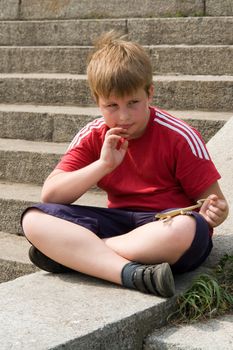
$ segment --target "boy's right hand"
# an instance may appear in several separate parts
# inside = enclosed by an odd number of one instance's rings
[[[128,146],[127,135],[128,137],[127,131],[122,128],[118,127],[111,129],[107,131],[100,155],[100,160],[105,164],[108,171],[109,172],[113,171],[123,160],[127,151]]]

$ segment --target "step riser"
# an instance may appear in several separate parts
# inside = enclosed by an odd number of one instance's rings
[[[179,15],[187,16],[204,15],[204,0],[188,0],[184,1],[178,0],[170,0],[168,4],[162,0],[148,0],[142,4],[140,0],[129,1],[119,0],[116,7],[116,0],[108,0],[107,7],[105,2],[98,0],[93,1],[79,0],[62,0],[56,1],[40,0],[39,2],[34,0],[24,0],[20,2],[17,0],[6,0],[0,2],[0,19],[41,19],[48,18],[53,19],[82,18],[125,17],[146,17],[181,16]]]
[[[232,110],[233,81],[231,79],[217,80],[194,80],[186,78],[188,80],[181,80],[177,79],[167,80],[155,78],[155,97],[153,103],[166,109],[197,109],[218,111],[220,110],[225,111]],[[18,103],[23,104],[28,103],[32,104],[71,105],[91,106],[95,105],[88,88],[86,80],[74,79],[44,79],[4,78],[0,79],[0,103]]]
[[[40,48],[20,47],[7,47],[1,48],[0,46],[0,73],[6,73],[11,72],[20,73],[18,72],[27,73],[76,73],[83,74],[86,72],[87,60],[88,55],[91,49],[82,47],[76,48],[67,48],[55,47],[51,48],[47,47]]]
[[[13,182],[20,183],[33,183],[38,185],[42,184],[51,171],[54,169],[60,158],[61,154],[54,154],[38,153],[17,151],[13,152],[0,150],[0,161],[1,167],[0,176],[0,180]]]
[[[151,58],[153,67],[153,74],[161,75],[164,74],[182,74],[205,75],[217,75],[232,74],[233,70],[233,46],[198,47],[182,47],[178,46],[168,47],[158,47],[152,48],[147,48]],[[71,47],[67,48],[56,47],[51,48],[47,47],[40,48],[20,47],[5,47],[0,49],[0,73],[64,73],[85,74],[86,71],[87,59],[91,49],[82,47],[76,48]]]
[[[150,54],[154,70],[154,74],[163,75],[169,74],[208,75],[222,75],[227,74],[232,75],[233,69],[233,46],[197,47],[185,47],[185,48],[177,46],[178,47],[156,48],[150,49]]]
[[[133,4],[129,1],[126,2],[123,0],[118,1],[117,6],[115,0],[108,1],[108,6],[100,0],[91,1],[81,0],[82,1],[70,0],[68,3],[67,0],[54,1],[42,0],[40,2],[33,0],[1,0],[0,7],[0,19],[41,19],[45,18],[54,19],[82,18],[121,17],[125,16],[132,17],[167,17],[207,15],[208,16],[233,16],[233,7],[231,1],[227,0],[194,0],[170,0],[168,3],[163,0],[148,0],[142,4],[140,0],[134,0]]]
[[[156,90],[154,101],[155,105],[161,106],[165,106],[165,109],[188,109],[197,110],[195,109],[214,111],[232,111],[233,81],[190,81],[183,81],[161,82],[155,83],[155,92]]]
[[[22,235],[23,233],[20,223],[21,216],[24,210],[29,206],[30,206],[36,202],[22,201],[11,199],[7,200],[3,199],[0,199],[0,208],[1,214],[0,227],[0,231],[9,233],[10,234],[18,234]],[[39,197],[38,200],[39,202]]]
[[[165,19],[141,19],[128,21],[128,30],[130,38],[134,40],[138,40],[142,45],[159,45],[163,44],[174,45],[178,44],[197,45],[219,45],[221,44],[232,45],[233,41],[232,31],[233,25],[233,17],[221,17],[218,18],[204,17],[198,18]]]
[[[65,142],[69,143],[77,132],[89,122],[98,116],[84,115],[56,114],[50,114],[42,113],[44,114],[25,112],[0,112],[0,138],[9,138],[36,141],[59,142]],[[203,120],[189,119],[188,123],[192,125],[200,131],[206,143],[224,124],[226,122],[222,120]]]
[[[78,130],[85,126],[88,122],[92,121],[95,117],[90,115],[82,115],[58,114],[37,113],[23,112],[4,112],[0,111],[0,138],[5,138],[20,139],[36,141],[59,142],[70,142]]]
[[[195,45],[199,44],[204,45],[231,45],[233,41],[232,35],[233,17],[224,17],[214,18],[208,17],[192,18],[188,18],[176,18],[162,19],[163,18],[144,19],[91,20],[52,21],[30,21],[22,22],[20,21],[0,22],[0,45],[4,46],[9,46],[13,45],[20,46],[27,46],[50,45],[54,46],[85,45],[92,45],[94,39],[98,37],[103,32],[114,29],[119,31],[124,34],[128,33],[130,39],[138,41],[144,45],[157,45],[166,44],[171,45],[182,44]]]
[[[113,29],[124,34],[126,33],[126,22],[123,18],[118,20],[94,20],[60,21],[32,21],[18,22],[20,21],[12,22],[0,22],[0,33],[2,34],[0,37],[0,45],[11,46],[11,45],[22,46],[27,46],[50,45],[54,46],[65,45],[92,45],[94,39],[98,37],[103,32],[108,31]]]
[[[233,16],[233,4],[231,0],[225,0],[221,1],[215,0],[207,0],[206,3],[206,15],[209,16]]]

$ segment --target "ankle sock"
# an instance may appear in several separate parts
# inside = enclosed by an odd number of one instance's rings
[[[133,282],[133,276],[136,270],[141,264],[135,262],[131,262],[127,264],[123,267],[121,274],[121,278],[123,286],[132,289],[136,289],[136,288]]]

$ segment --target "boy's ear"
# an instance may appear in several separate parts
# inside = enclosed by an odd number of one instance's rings
[[[151,103],[154,95],[154,86],[155,85],[151,84],[149,90],[149,100]]]

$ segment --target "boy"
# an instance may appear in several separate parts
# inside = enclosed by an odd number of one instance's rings
[[[89,62],[87,71],[90,88],[103,117],[91,122],[78,133],[56,168],[47,178],[42,189],[42,203],[27,209],[22,218],[22,223],[25,234],[32,245],[28,253],[33,263],[44,270],[56,273],[74,270],[131,288],[169,298],[175,293],[173,273],[181,273],[192,270],[201,264],[210,253],[212,246],[211,238],[213,229],[224,221],[228,214],[228,206],[217,182],[220,176],[211,160],[199,133],[182,121],[157,108],[151,106],[154,89],[152,82],[152,69],[150,59],[140,45],[127,41],[112,31],[101,37]],[[79,197],[96,184],[108,193],[108,208],[72,205]],[[157,220],[155,215],[162,211],[194,205],[197,200],[206,198],[199,212],[193,210],[186,215],[178,215],[166,221]]]

